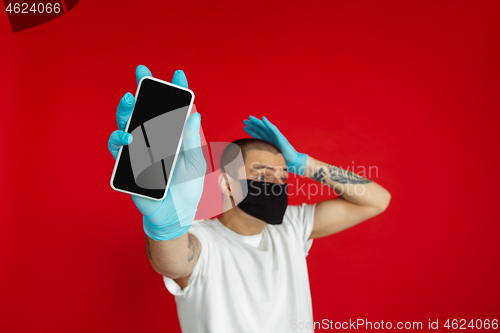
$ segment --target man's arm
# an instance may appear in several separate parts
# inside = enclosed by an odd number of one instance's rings
[[[202,194],[206,165],[201,147],[200,128],[201,117],[198,112],[190,115],[184,127],[184,134],[182,142],[184,153],[178,156],[170,187],[165,198],[161,202],[134,195],[131,196],[136,206],[143,216],[143,228],[146,234],[146,251],[153,269],[160,274],[175,279],[184,279],[190,275],[196,263],[201,250],[200,243],[196,237],[188,232],[196,213],[196,209]],[[108,141],[108,148],[115,159],[122,147],[131,143],[133,138],[131,134],[125,131],[135,105],[135,98],[131,93],[127,93],[121,98],[116,114],[118,129],[111,134]],[[178,70],[173,74],[172,83],[188,89],[187,79],[182,71]],[[136,69],[136,78],[137,84],[145,76],[153,76],[148,68],[140,64]]]
[[[244,120],[244,130],[253,137],[270,142],[280,149],[285,159],[289,172],[310,178],[330,186],[339,194],[340,198],[324,201],[318,204],[315,209],[314,224],[310,239],[327,236],[355,225],[379,214],[387,208],[391,197],[388,191],[376,183],[345,170],[314,159],[306,154],[297,152],[276,126],[265,117],[261,119],[252,116]]]
[[[341,168],[319,161],[309,156],[307,160],[304,176],[329,186],[335,190],[341,197],[333,199],[326,200],[317,204],[315,209],[313,229],[309,239],[313,239],[327,236],[346,229],[375,216],[383,212],[388,206],[391,199],[390,193],[384,188],[378,184],[368,179]]]
[[[201,249],[201,244],[196,236],[187,232],[181,236],[167,241],[156,241],[146,235],[146,250],[148,258],[155,272],[164,276],[174,279],[180,279],[189,277],[198,259]]]

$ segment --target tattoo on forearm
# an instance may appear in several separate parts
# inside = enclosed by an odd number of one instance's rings
[[[331,180],[337,182],[344,184],[364,184],[369,183],[372,181],[349,171],[332,165],[328,164],[329,173],[330,177]]]
[[[196,250],[195,247],[195,243],[198,241],[194,235],[188,233],[188,250],[189,248],[188,257],[188,262],[192,261],[195,255]]]
[[[322,183],[326,183],[325,176],[326,178],[326,173],[324,169],[322,168],[321,168],[311,177],[312,179]]]

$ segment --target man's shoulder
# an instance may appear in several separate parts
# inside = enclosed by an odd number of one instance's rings
[[[297,219],[302,219],[309,213],[313,212],[316,204],[312,204],[302,203],[303,204],[289,205],[288,205],[285,212],[284,219],[292,219],[290,220]]]
[[[221,235],[220,228],[221,224],[215,217],[214,219],[194,220],[188,232],[190,234],[195,236],[200,243],[201,247],[205,249],[205,253],[208,251],[214,253],[214,250],[222,245],[221,240]]]
[[[283,219],[283,223],[277,226],[285,231],[293,233],[297,233],[301,234],[304,229],[308,228],[310,229],[309,225],[313,225],[314,217],[315,204],[311,204],[301,203],[303,204],[291,205],[287,206]]]
[[[191,227],[188,232],[196,235],[194,236],[198,236],[198,234],[207,234],[213,233],[220,224],[220,222],[214,218],[214,219],[193,220]]]

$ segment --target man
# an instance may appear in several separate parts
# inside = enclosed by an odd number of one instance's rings
[[[387,208],[391,198],[389,192],[374,182],[348,171],[320,161],[296,151],[274,124],[264,117],[260,119],[250,116],[243,129],[254,138],[237,140],[224,151],[221,160],[222,170],[219,183],[223,198],[224,212],[217,218],[192,223],[203,188],[203,179],[177,181],[197,167],[197,173],[204,165],[199,136],[200,114],[192,114],[186,123],[183,141],[184,151],[195,152],[178,158],[169,192],[162,203],[133,196],[133,200],[143,215],[148,257],[155,271],[162,275],[167,289],[175,296],[182,332],[312,332],[312,307],[306,261],[306,257],[314,239],[327,236],[346,229],[381,213]],[[307,177],[334,188],[341,197],[310,205],[287,206],[287,179],[290,172]],[[131,142],[131,136],[123,131],[133,108],[133,98],[125,94],[116,110],[119,129],[111,135],[107,145],[115,158],[120,147]],[[175,72],[172,82],[187,88],[187,81],[182,71]],[[229,162],[241,151],[244,165],[231,167]],[[140,65],[136,71],[137,82],[143,75],[152,75],[146,67]]]

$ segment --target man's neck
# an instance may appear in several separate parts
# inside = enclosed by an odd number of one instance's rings
[[[237,207],[228,210],[221,214],[218,219],[225,226],[235,232],[242,235],[254,235],[258,234],[262,232],[266,223],[247,214]]]

